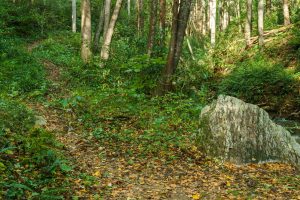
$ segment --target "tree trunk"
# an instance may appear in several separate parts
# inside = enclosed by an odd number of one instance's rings
[[[224,30],[226,30],[228,26],[230,21],[229,8],[230,4],[229,6],[229,1],[223,3],[225,3],[224,7],[225,6],[224,21]]]
[[[156,23],[157,13],[157,0],[151,0],[150,3],[150,12],[149,29],[148,40],[147,49],[147,53],[150,57],[152,54],[154,44],[155,34]]]
[[[205,35],[206,35],[207,29],[207,14],[206,16],[207,10],[207,6],[205,5],[207,5],[205,0],[202,0],[203,13],[202,16],[203,16],[202,23],[202,34]]]
[[[131,0],[128,0],[127,3],[127,9],[128,15],[130,18],[131,12]]]
[[[210,11],[210,0],[207,0],[207,3],[206,8],[207,6],[206,13],[206,24],[207,22],[206,27],[207,25],[206,29],[209,34],[210,28],[210,14],[211,16]]]
[[[247,0],[247,15],[245,25],[245,38],[247,47],[249,47],[251,43],[251,38],[252,22],[252,0]]]
[[[90,4],[90,0],[82,0],[82,15],[81,28],[82,40],[81,55],[82,59],[87,63],[90,59],[92,54],[91,53],[91,17]]]
[[[221,31],[227,30],[226,29],[229,23],[229,15],[228,8],[229,10],[228,2],[224,1],[218,1],[220,2],[219,7],[220,5],[220,19]]]
[[[224,12],[225,8],[223,7],[225,7],[223,1],[225,0],[222,0],[218,1],[218,9],[219,13],[218,11],[219,21],[219,27],[222,32],[224,25],[224,23],[223,25],[224,21],[223,19],[224,17]]]
[[[172,28],[170,44],[168,56],[167,58],[167,62],[163,71],[162,77],[162,81],[159,89],[158,94],[164,94],[172,89],[172,75],[174,74],[180,59],[185,32],[189,18],[191,7],[191,0],[181,0],[179,3],[179,0],[175,0],[173,1],[173,5],[172,14],[173,12]]]
[[[72,32],[74,32],[75,34],[76,30],[76,0],[72,0]]]
[[[197,27],[200,34],[201,33],[202,35],[203,31],[203,9],[204,9],[203,7],[202,0],[200,0],[199,4],[198,1],[198,0],[196,2],[197,4],[195,5],[197,13],[196,11],[195,16],[195,18],[197,23]]]
[[[238,21],[239,31],[242,32],[241,17],[241,11],[240,0],[237,0],[236,3],[237,3],[236,7],[237,11],[237,15]]]
[[[162,79],[161,88],[158,89],[161,90],[157,92],[160,94],[163,94],[171,89],[172,84],[171,83],[171,77],[173,74],[175,70],[175,57],[176,47],[177,35],[179,18],[178,14],[178,10],[180,7],[180,5],[179,0],[174,0],[173,2],[172,15],[173,15],[172,24],[171,38],[169,47],[169,51],[167,59],[167,62],[163,72]]]
[[[119,13],[122,5],[122,0],[117,0],[116,3],[113,14],[110,21],[104,40],[101,51],[101,57],[103,60],[107,60],[109,57],[109,50],[115,25],[118,18]]]
[[[259,46],[262,47],[263,47],[264,43],[264,35],[263,37],[264,29],[264,1],[262,0],[258,0],[258,25],[259,41]]]
[[[216,38],[216,0],[210,0],[210,23],[211,39],[211,46],[213,47],[215,46]]]
[[[284,21],[284,25],[286,26],[290,24],[290,20],[289,7],[289,1],[287,0],[282,0],[283,2],[283,11]]]
[[[110,16],[111,4],[111,0],[105,0],[104,9],[104,25],[103,38],[105,38],[105,35],[108,29],[109,24],[110,20]]]
[[[159,23],[161,38],[161,42],[160,40],[161,46],[165,46],[162,44],[164,44],[165,36],[166,20],[166,0],[160,0],[160,19]]]
[[[139,35],[143,35],[144,29],[144,22],[143,7],[143,0],[137,0],[137,25],[138,33]]]
[[[104,22],[104,2],[103,2],[101,7],[100,10],[99,18],[97,27],[96,32],[94,38],[94,51],[97,51],[99,47],[99,42],[101,33],[102,33]]]

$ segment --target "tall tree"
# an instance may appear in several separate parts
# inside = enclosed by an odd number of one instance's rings
[[[144,13],[143,8],[144,10],[143,5],[143,0],[137,0],[137,4],[136,2],[137,8],[137,24],[138,34],[141,35],[143,34],[144,30],[144,16],[143,11]]]
[[[206,13],[207,7],[207,5],[205,0],[200,1],[202,2],[202,14],[203,18],[202,19],[202,34],[205,35],[206,35],[207,29],[207,13],[206,15],[207,11]]]
[[[290,21],[289,6],[289,0],[282,0],[283,2],[283,8],[284,24],[285,26],[289,25],[291,23]]]
[[[160,0],[160,18],[159,23],[160,31],[162,35],[162,40],[164,41],[165,36],[166,20],[166,0]]]
[[[167,59],[167,62],[163,71],[162,78],[158,91],[157,90],[158,94],[163,94],[171,90],[172,88],[172,75],[174,74],[179,62],[180,57],[182,49],[183,42],[187,25],[189,18],[191,8],[191,4],[192,0],[174,0],[173,3],[172,13],[173,17],[172,22],[172,27],[171,38],[169,47],[169,51]]]
[[[110,16],[111,4],[111,0],[105,0],[104,7],[104,27],[103,34],[103,38],[105,38],[105,35],[107,31],[110,21]]]
[[[77,19],[76,12],[76,0],[72,0],[72,32],[74,32],[75,34],[76,30],[76,17]]]
[[[241,32],[242,32],[241,16],[241,11],[240,0],[237,0],[235,1],[236,5],[236,15],[238,23],[240,33]]]
[[[160,15],[159,13],[160,18],[159,22],[160,34],[161,38],[160,36],[160,46],[163,47],[165,46],[165,42],[166,28],[166,0],[159,0],[160,2]]]
[[[148,38],[147,51],[148,55],[151,56],[153,49],[155,37],[155,33],[157,18],[157,0],[151,0],[150,3],[150,11],[149,28]]]
[[[264,43],[264,34],[263,36],[264,32],[264,0],[258,0],[258,25],[259,41],[259,46],[262,47],[263,47]]]
[[[109,51],[112,38],[114,30],[115,25],[118,18],[119,14],[122,4],[123,1],[121,0],[117,0],[116,3],[113,14],[112,15],[107,31],[105,35],[103,44],[101,49],[101,53],[100,55],[103,60],[107,60],[109,57]]]
[[[104,20],[104,2],[102,2],[102,4],[100,8],[100,10],[98,22],[96,29],[96,31],[94,37],[94,49],[95,51],[98,50],[99,44],[100,36],[103,30]]]
[[[216,9],[217,11],[216,6],[216,0],[210,0],[210,23],[211,39],[211,46],[213,47],[215,46],[216,38]]]
[[[128,0],[127,3],[127,9],[128,15],[130,18],[131,12],[131,0]]]
[[[207,25],[206,29],[209,34],[210,28],[210,14],[211,16],[210,11],[210,0],[207,0],[206,7],[206,27]]]
[[[247,47],[249,47],[251,43],[251,39],[249,38],[251,38],[252,22],[252,0],[247,0],[247,13],[245,25],[245,38]]]
[[[85,63],[89,61],[92,54],[91,51],[91,15],[90,4],[90,0],[82,0],[82,4],[81,11],[82,15],[81,18],[81,29],[82,41],[81,52],[81,56]]]
[[[226,1],[222,0],[224,1],[219,1],[220,3],[220,8],[221,6],[220,11],[221,9],[220,16],[220,20],[221,30],[224,31],[227,27],[229,23],[229,7],[228,3],[230,2]]]

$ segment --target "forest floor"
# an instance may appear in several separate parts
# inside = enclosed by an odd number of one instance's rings
[[[190,152],[179,153],[178,158],[170,161],[162,157],[150,157],[142,158],[133,154],[129,155],[116,150],[117,144],[112,144],[113,141],[100,142],[86,136],[80,121],[71,109],[63,109],[50,105],[55,99],[66,98],[70,97],[70,91],[67,86],[67,82],[61,75],[63,69],[49,60],[40,60],[45,68],[50,85],[50,89],[43,102],[28,101],[27,104],[37,115],[42,117],[46,120],[45,129],[54,134],[59,142],[63,144],[63,152],[73,167],[71,174],[68,178],[71,184],[66,195],[67,198],[80,199],[170,199],[174,200],[195,199],[300,199],[300,180],[299,171],[287,164],[274,163],[254,164],[239,166],[229,163],[224,163],[204,157],[196,147],[192,146]],[[28,48],[29,53],[38,46],[40,42],[34,42]],[[132,146],[121,145],[117,148],[128,150]]]

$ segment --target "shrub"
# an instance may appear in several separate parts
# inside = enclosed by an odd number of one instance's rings
[[[269,101],[273,97],[278,97],[288,95],[289,93],[294,91],[295,81],[292,74],[288,72],[281,66],[275,65],[269,62],[261,56],[257,56],[247,61],[242,63],[242,65],[233,70],[219,85],[219,93],[226,94],[238,97],[253,103],[265,103],[265,101]]]

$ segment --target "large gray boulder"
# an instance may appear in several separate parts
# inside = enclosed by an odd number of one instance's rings
[[[210,105],[202,109],[200,116],[200,128],[198,137],[199,143],[208,154],[219,157],[219,158],[239,164],[254,162],[269,161],[274,160],[288,162],[300,167],[300,146],[286,129],[281,126],[274,123],[270,118],[267,112],[255,105],[246,103],[236,98],[222,95]]]

